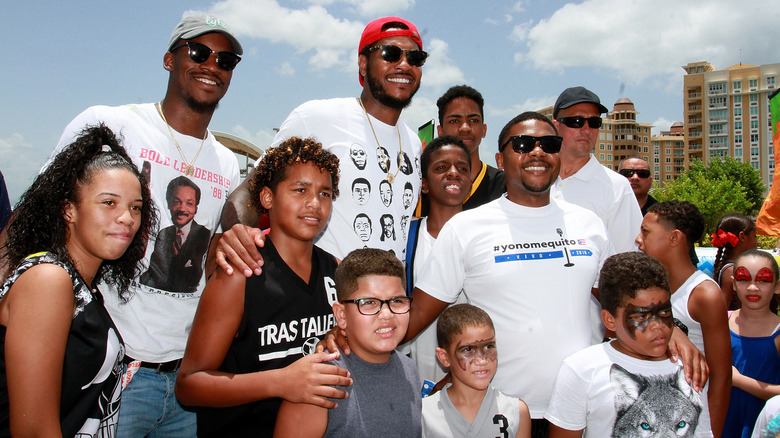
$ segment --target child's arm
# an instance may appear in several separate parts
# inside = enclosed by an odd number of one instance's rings
[[[515,438],[531,438],[531,422],[530,413],[527,404],[522,400],[520,400],[519,419],[518,431]]]
[[[581,438],[583,434],[583,430],[569,430],[561,428],[551,423],[549,433],[549,438]]]
[[[706,281],[696,287],[691,294],[688,304],[688,309],[692,318],[701,324],[707,361],[710,371],[708,398],[711,428],[715,437],[720,437],[725,420],[730,394],[731,384],[731,347],[727,315],[727,310],[725,300],[718,286],[714,282]]]
[[[742,375],[736,368],[732,366],[732,385],[754,396],[763,400],[767,400],[772,397],[780,394],[780,385],[763,382],[747,376]]]
[[[278,412],[273,438],[322,437],[327,429],[328,417],[328,413],[327,409],[309,404],[303,403],[294,403],[284,400]]]
[[[229,275],[219,268],[214,277],[209,280],[203,293],[194,319],[183,361],[176,380],[176,394],[180,402],[185,405],[223,407],[234,406],[268,398],[279,397],[294,401],[312,403],[325,407],[332,407],[336,404],[324,397],[344,398],[347,393],[331,386],[346,386],[351,384],[347,371],[336,366],[322,363],[336,358],[339,354],[326,354],[322,353],[305,356],[285,368],[244,374],[232,374],[218,371],[235,336],[244,313],[245,276]]]
[[[701,391],[704,387],[709,376],[709,369],[705,356],[690,340],[684,332],[675,326],[673,328],[667,352],[672,362],[676,362],[682,358],[686,382],[690,383],[695,391]]]
[[[68,273],[62,268],[53,264],[40,264],[29,269],[19,277],[5,297],[1,310],[7,326],[5,342],[6,374],[8,388],[10,429],[11,436],[62,436],[60,421],[60,412],[62,373],[68,334],[73,319],[75,300],[72,281]]]

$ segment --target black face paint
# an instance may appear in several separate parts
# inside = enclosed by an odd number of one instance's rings
[[[463,345],[457,348],[455,352],[455,356],[462,370],[466,370],[468,365],[470,364],[478,358],[481,358],[486,361],[495,362],[497,359],[497,352],[495,339],[491,339],[484,341],[480,341],[470,344]]]
[[[635,334],[637,330],[643,333],[646,331],[651,321],[656,320],[671,329],[673,321],[671,301],[667,301],[645,307],[641,307],[630,305],[626,306],[623,313],[624,323],[632,339],[637,339]]]

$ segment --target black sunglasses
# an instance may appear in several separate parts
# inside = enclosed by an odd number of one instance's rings
[[[196,42],[189,41],[174,47],[169,51],[172,53],[177,49],[186,46],[188,47],[188,53],[191,60],[199,64],[206,62],[214,51],[206,45]],[[217,53],[217,65],[223,70],[228,71],[232,71],[241,60],[241,57],[232,52],[222,51]]]
[[[644,169],[623,169],[618,172],[626,178],[630,178],[636,175],[640,178],[645,179],[651,176],[650,170]]]
[[[539,144],[543,152],[550,154],[557,153],[560,151],[562,142],[562,137],[558,136],[543,136],[539,137],[523,135],[509,137],[499,150],[500,153],[511,141],[514,152],[522,154],[523,153],[529,153],[535,149],[537,143]]]
[[[566,126],[570,128],[577,129],[582,128],[585,124],[586,121],[591,129],[599,129],[602,125],[602,118],[597,116],[587,118],[580,116],[575,116],[571,117],[566,117],[558,118],[557,120],[562,123]]]
[[[395,63],[399,61],[404,53],[406,55],[407,62],[412,66],[419,67],[423,66],[427,59],[428,53],[424,51],[415,49],[416,50],[405,50],[393,45],[380,45],[371,47],[365,50],[365,54],[367,55],[372,52],[377,50],[381,50],[381,56],[384,61],[391,63]]]

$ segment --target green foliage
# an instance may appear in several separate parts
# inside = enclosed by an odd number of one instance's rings
[[[776,246],[778,240],[778,236],[766,236],[758,235],[758,248],[763,249],[774,249]]]
[[[689,177],[694,177],[700,175],[707,179],[714,180],[724,178],[737,183],[745,189],[745,195],[750,204],[749,210],[736,212],[750,216],[756,216],[763,203],[766,187],[762,182],[760,173],[756,170],[748,163],[744,163],[731,157],[727,157],[723,160],[716,158],[712,158],[706,167],[701,161],[697,160],[693,161],[689,169],[685,174]]]
[[[763,186],[758,175],[761,199],[756,206],[754,194],[749,191],[755,189],[755,185],[749,172],[741,168],[742,164],[732,159],[727,159],[733,162],[725,165],[718,160],[713,160],[712,164],[716,167],[714,171],[706,167],[699,161],[694,161],[690,169],[673,181],[667,182],[662,190],[656,184],[651,193],[658,201],[673,200],[678,200],[691,202],[701,210],[705,220],[705,234],[713,233],[722,215],[733,212],[749,215],[755,215],[760,207],[763,200]],[[741,184],[743,176],[753,188],[749,189]],[[748,164],[749,171],[755,173],[754,169]]]

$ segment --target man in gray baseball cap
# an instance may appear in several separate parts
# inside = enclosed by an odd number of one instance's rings
[[[173,32],[163,58],[163,67],[168,73],[168,85],[164,98],[158,102],[125,105],[116,107],[94,106],[84,111],[66,127],[55,152],[71,142],[86,127],[102,123],[123,136],[123,144],[134,163],[147,176],[156,211],[167,211],[166,190],[170,180],[185,178],[188,182],[191,196],[177,201],[198,204],[192,215],[203,232],[197,232],[190,226],[195,220],[179,227],[172,233],[174,218],[160,217],[160,233],[150,235],[144,265],[178,278],[195,271],[194,288],[183,289],[173,284],[150,284],[140,274],[127,290],[118,291],[115,284],[100,284],[106,306],[125,344],[125,369],[120,413],[118,400],[107,400],[101,409],[111,410],[118,437],[196,437],[196,417],[194,412],[184,409],[175,398],[174,384],[185,349],[189,330],[206,280],[205,267],[212,259],[187,255],[186,246],[207,247],[216,230],[227,193],[239,184],[238,164],[234,154],[218,142],[208,127],[218,103],[226,93],[243,50],[235,36],[222,19],[207,15],[190,15],[182,19]],[[156,257],[158,247],[164,247],[166,256]],[[119,352],[107,351],[106,356]],[[112,372],[122,373],[121,368]]]

